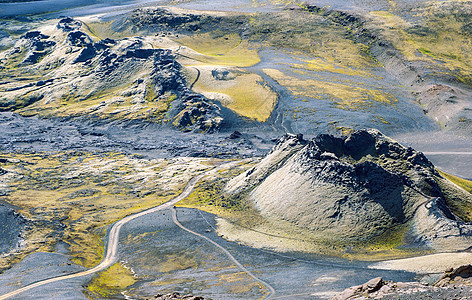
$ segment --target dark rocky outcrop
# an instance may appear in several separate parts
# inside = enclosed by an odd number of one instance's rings
[[[229,137],[229,139],[238,139],[242,137],[242,134],[238,131],[234,131]]]
[[[229,80],[233,80],[236,77],[230,70],[221,68],[218,68],[211,71],[212,77],[216,79],[217,80],[225,81]]]
[[[347,136],[339,137],[328,135],[320,135],[309,141],[304,140],[301,136],[287,135],[280,139],[269,155],[253,168],[229,182],[226,189],[229,194],[249,193],[249,198],[260,212],[267,217],[284,220],[310,230],[321,237],[336,239],[350,238],[357,240],[369,239],[387,232],[391,233],[394,227],[400,225],[408,225],[411,229],[410,233],[417,242],[443,249],[464,249],[472,237],[472,226],[460,219],[457,211],[452,211],[447,204],[453,185],[439,175],[434,166],[422,153],[401,145],[385,136],[377,130],[358,130]],[[472,210],[472,195],[462,194],[467,204],[461,208],[468,210]],[[443,187],[447,185],[451,188],[446,191]],[[460,189],[454,188],[458,194]]]
[[[92,59],[93,58],[97,55],[97,52],[93,44],[87,44],[81,51],[79,55],[77,57],[73,62],[76,63],[85,62]]]
[[[218,131],[223,123],[220,107],[202,95],[194,93],[189,87],[183,74],[182,67],[171,50],[163,49],[152,49],[140,38],[126,38],[121,40],[105,39],[95,43],[91,37],[81,30],[81,23],[71,18],[63,18],[57,25],[58,31],[48,36],[38,31],[31,31],[24,35],[6,57],[5,62],[11,57],[15,60],[25,53],[25,59],[19,66],[32,73],[41,72],[46,79],[35,82],[9,84],[7,91],[0,96],[0,106],[2,110],[24,109],[27,114],[38,114],[38,108],[28,108],[34,103],[42,100],[47,103],[70,99],[82,102],[98,97],[108,95],[107,99],[98,105],[92,104],[85,114],[72,113],[83,118],[90,118],[88,114],[114,121],[116,114],[127,115],[130,120],[138,116],[143,119],[172,125],[185,132],[190,131],[212,133]],[[99,111],[112,103],[126,103],[130,110],[118,112],[111,107],[106,117]],[[61,79],[74,77],[74,81],[64,81]],[[65,40],[56,44],[61,39]]]
[[[42,58],[50,52],[52,47],[56,44],[53,40],[49,40],[49,36],[45,35],[38,31],[30,31],[21,37],[20,42],[27,52],[25,57],[23,61],[22,61],[20,65],[29,65],[34,64],[39,62],[41,58]]]
[[[134,20],[137,25],[141,26],[145,24],[153,24],[162,25],[175,28],[180,26],[186,24],[197,21],[201,18],[201,16],[187,13],[177,14],[173,13],[167,9],[163,8],[155,8],[153,9],[138,9],[133,12],[131,19]],[[145,16],[142,15],[145,14]]]
[[[92,41],[90,37],[88,35],[81,31],[76,30],[68,33],[66,37],[66,41],[71,45],[74,46],[83,47],[91,43]]]
[[[463,285],[472,285],[472,265],[465,265],[446,271],[445,274],[438,279],[434,285],[438,287],[451,287]]]
[[[181,294],[177,292],[172,292],[174,293],[164,294],[159,294],[155,295],[152,299],[161,300],[179,300],[183,299],[190,300],[202,300],[206,299],[204,297],[198,296],[188,295],[190,294],[185,295],[181,295]],[[208,300],[212,300],[210,298],[206,298]]]
[[[129,19],[133,25],[142,28],[153,28],[156,30],[181,30],[193,32],[203,28],[210,28],[213,26],[217,26],[221,21],[221,17],[208,15],[185,13],[177,13],[164,8],[144,8],[135,10],[131,14]]]
[[[82,24],[81,22],[70,17],[67,17],[60,20],[57,25],[57,28],[62,30],[65,32],[67,32],[80,29],[80,28]]]

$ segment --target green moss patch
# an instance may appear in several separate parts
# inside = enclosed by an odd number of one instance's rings
[[[93,299],[114,298],[112,297],[118,295],[124,290],[138,281],[130,270],[119,263],[116,263],[105,271],[101,272],[95,277],[92,280],[87,286],[86,293],[89,299]]]

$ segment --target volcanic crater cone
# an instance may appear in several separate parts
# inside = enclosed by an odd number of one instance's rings
[[[409,147],[405,147],[375,130],[358,130],[347,136],[339,137],[325,134],[319,135],[310,141],[304,140],[302,135],[284,135],[269,154],[257,165],[230,181],[226,187],[226,192],[233,195],[245,195],[266,218],[287,221],[301,228],[307,229],[319,238],[333,241],[366,241],[384,235],[388,236],[400,231],[403,232],[403,243],[439,250],[460,250],[468,247],[472,238],[471,214],[472,210],[472,195],[441,176],[430,161],[421,153]]]

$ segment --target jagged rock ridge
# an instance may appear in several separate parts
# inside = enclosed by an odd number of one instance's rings
[[[288,221],[300,227],[310,230],[327,239],[344,239],[367,240],[390,231],[399,225],[407,224],[416,242],[443,249],[465,249],[472,236],[472,226],[466,223],[468,215],[458,211],[451,212],[447,203],[460,197],[464,202],[463,209],[469,212],[472,206],[472,196],[441,177],[432,164],[422,153],[403,146],[385,136],[376,130],[361,130],[344,137],[338,137],[322,134],[309,141],[304,140],[301,135],[287,135],[281,138],[269,155],[253,168],[229,182],[226,189],[229,194],[249,193],[249,198],[260,212],[267,217]]]
[[[0,54],[0,68],[4,71],[0,101],[0,109],[4,111],[16,111],[26,115],[36,115],[58,117],[90,117],[105,120],[139,120],[172,124],[185,131],[213,132],[219,130],[223,121],[219,106],[199,94],[193,93],[189,88],[179,64],[171,50],[165,49],[154,49],[151,43],[142,38],[126,38],[119,40],[108,39],[99,40],[89,35],[82,27],[82,23],[71,18],[64,18],[53,28],[46,28],[47,34],[37,31],[28,32],[19,39],[15,47]]]

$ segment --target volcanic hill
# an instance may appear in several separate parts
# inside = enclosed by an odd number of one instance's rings
[[[265,158],[257,165],[230,181],[225,187],[228,194],[246,197],[262,215],[268,218],[290,223],[300,228],[307,229],[319,239],[336,242],[355,241],[367,242],[380,236],[388,237],[398,234],[402,234],[402,244],[444,250],[462,250],[469,247],[472,236],[472,227],[469,223],[472,219],[472,195],[441,176],[430,161],[420,152],[403,146],[376,130],[358,130],[347,136],[339,137],[325,134],[319,135],[310,141],[304,140],[302,135],[285,135]]]

